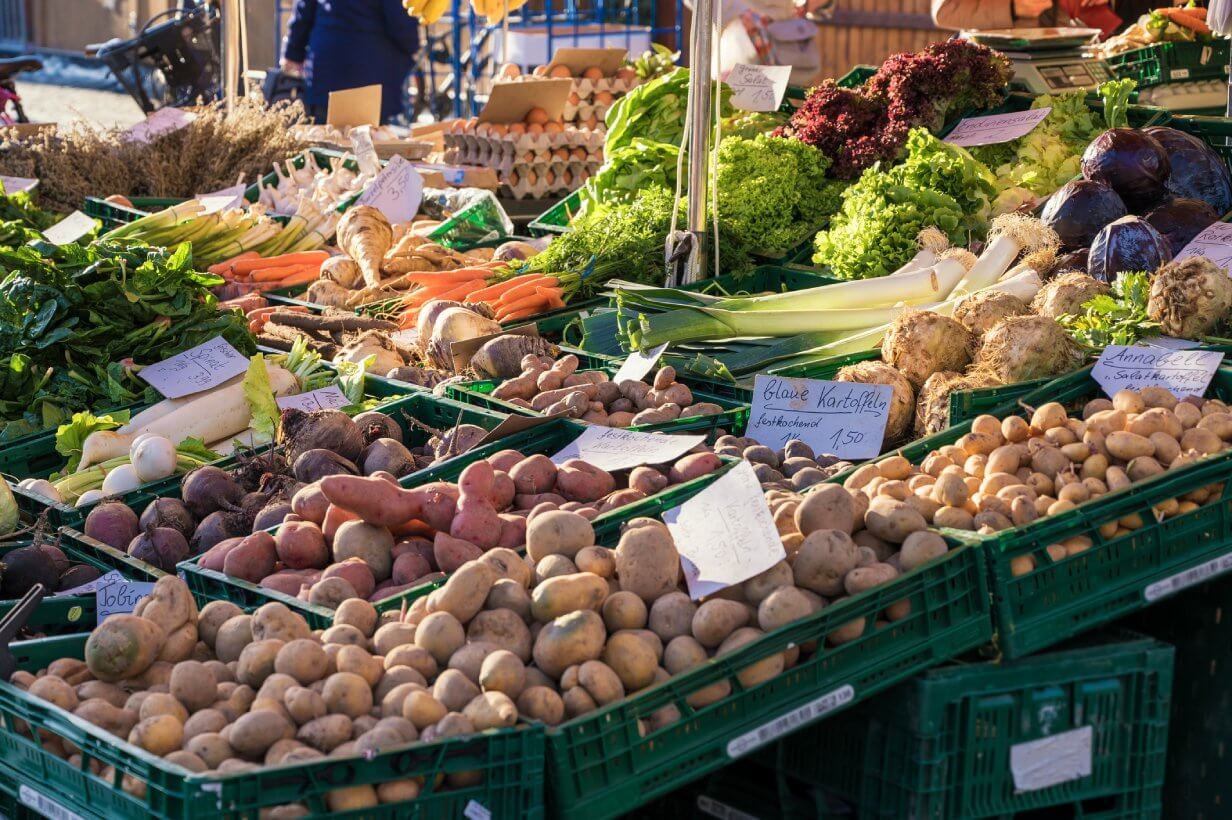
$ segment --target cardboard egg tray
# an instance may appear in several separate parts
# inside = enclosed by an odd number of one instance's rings
[[[501,185],[498,194],[503,197],[517,199],[540,199],[567,195],[583,185],[587,179],[597,171],[601,164],[596,162],[554,162],[543,163],[514,163],[499,170]]]
[[[558,149],[568,150],[572,156],[578,148],[585,152],[587,161],[602,161],[603,132],[567,127],[565,131],[555,134],[525,134],[513,137],[507,135],[499,138],[480,137],[472,133],[445,134],[445,151],[446,161],[458,164],[471,165],[500,166],[531,154],[535,159],[550,159]]]

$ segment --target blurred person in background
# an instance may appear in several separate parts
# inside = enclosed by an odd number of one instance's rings
[[[305,104],[314,121],[325,122],[329,92],[377,84],[382,86],[381,122],[385,122],[403,112],[403,86],[420,44],[417,20],[407,13],[399,0],[296,0],[284,45],[280,67],[283,71],[304,76],[306,85]]]
[[[934,22],[941,28],[961,30],[978,29],[1025,28],[1041,26],[1076,26],[1100,29],[1105,37],[1118,32],[1152,9],[1173,5],[1183,5],[1184,1],[1166,0],[932,0],[931,10]]]

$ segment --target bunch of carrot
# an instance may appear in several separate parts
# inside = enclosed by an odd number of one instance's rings
[[[404,277],[418,287],[401,300],[402,312],[399,317],[400,326],[407,329],[416,327],[418,312],[428,302],[439,298],[472,304],[485,303],[492,308],[498,321],[510,321],[564,306],[563,291],[552,276],[530,275],[517,276],[494,284],[488,284],[488,280],[508,266],[506,262],[495,261],[452,270],[409,274]]]
[[[209,272],[221,276],[229,282],[253,286],[252,290],[262,291],[313,283],[319,278],[321,265],[329,254],[321,250],[288,253],[272,257],[262,257],[251,250],[208,268]]]

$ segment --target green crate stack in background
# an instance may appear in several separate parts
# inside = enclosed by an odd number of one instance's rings
[[[1019,661],[955,663],[934,669],[819,726],[805,730],[783,741],[773,761],[787,775],[832,791],[857,805],[859,818],[947,818],[1018,817],[1022,813],[1054,808],[1054,816],[1093,818],[1136,818],[1157,816],[1161,808],[1173,673],[1173,648],[1161,642],[1120,631],[1081,638],[1063,648]]]

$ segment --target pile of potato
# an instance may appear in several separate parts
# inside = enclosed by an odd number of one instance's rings
[[[919,529],[928,524],[989,534],[1027,524],[1039,518],[1068,511],[1085,502],[1228,449],[1232,440],[1232,413],[1223,401],[1190,396],[1181,400],[1164,388],[1151,387],[1086,402],[1080,418],[1071,418],[1062,405],[1053,401],[1036,408],[1030,417],[981,415],[972,422],[971,432],[929,454],[918,467],[899,455],[860,467],[848,477],[843,486],[871,498],[870,511],[915,522]],[[1223,484],[1214,484],[1153,506],[1154,515],[1161,520],[1188,512],[1221,496]],[[1149,523],[1136,513],[1100,526],[1099,534],[1106,539],[1122,536]],[[1048,547],[1048,554],[1056,561],[1089,549],[1093,543],[1090,537],[1077,535]],[[1016,576],[1030,572],[1037,564],[1031,555],[1017,556],[1010,567]]]
[[[329,475],[296,491],[276,534],[262,531],[220,542],[201,555],[200,566],[332,609],[352,597],[378,601],[437,579],[495,547],[520,548],[526,541],[527,516],[532,509],[570,509],[589,519],[719,469],[723,463],[713,452],[690,453],[662,470],[645,465],[616,475],[576,458],[557,466],[544,454],[527,456],[515,450],[504,450],[465,468],[457,483],[435,482],[410,490],[401,488],[391,474],[377,471],[373,476]]]
[[[728,434],[717,438],[713,449],[717,454],[744,459],[751,463],[763,489],[803,490],[851,468],[854,464],[829,454],[816,455],[810,445],[798,439],[789,440],[783,447],[775,450],[751,438]]]
[[[11,677],[12,684],[188,771],[227,774],[330,757],[366,755],[433,739],[460,736],[515,724],[516,712],[503,698],[449,686],[452,674],[438,674],[438,659],[411,641],[415,629],[402,623],[381,624],[373,605],[354,599],[339,610],[334,628],[315,634],[301,616],[274,602],[246,615],[230,602],[215,601],[198,610],[184,582],[170,575],[161,579],[130,615],[110,615],[87,639],[84,660],[58,659],[36,675],[20,670]],[[421,777],[337,788],[326,796],[330,811],[345,811],[416,799],[423,785]],[[61,738],[45,735],[43,748],[80,766],[79,750]],[[465,788],[481,781],[481,772],[449,773],[436,788]],[[309,814],[307,806],[295,804],[275,808],[263,817],[295,817]],[[146,784],[126,773],[123,789],[142,798]],[[90,760],[90,772],[111,781],[115,772]],[[436,689],[428,689],[428,677],[437,681]]]
[[[522,374],[498,384],[491,396],[548,415],[560,413],[589,423],[620,428],[664,423],[678,418],[720,414],[724,408],[712,402],[696,402],[689,387],[677,381],[675,369],[666,365],[656,372],[652,384],[637,380],[611,381],[607,373],[597,370],[577,371],[579,361],[575,355],[569,354],[557,359],[528,355],[522,359]]]

